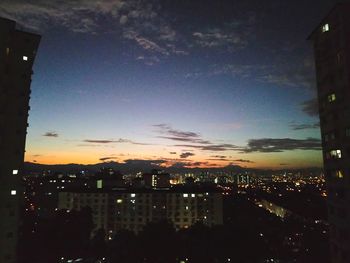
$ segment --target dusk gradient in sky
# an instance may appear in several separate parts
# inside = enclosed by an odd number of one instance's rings
[[[244,0],[236,1],[166,1],[106,0],[48,1],[2,0],[0,6],[0,16],[15,20],[25,29],[42,34],[42,40],[35,63],[32,87],[31,104],[26,150],[26,161],[48,164],[79,163],[83,164],[134,159],[145,160],[164,160],[163,165],[180,165],[190,167],[218,167],[233,164],[245,167],[276,168],[322,167],[322,158],[317,111],[313,56],[311,44],[305,39],[336,2],[331,0],[317,1]]]

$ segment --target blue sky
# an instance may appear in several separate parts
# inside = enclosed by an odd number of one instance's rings
[[[186,166],[216,167],[234,164],[243,166],[268,168],[322,166],[318,120],[312,102],[316,96],[312,47],[306,38],[332,6],[335,1],[282,1],[272,0],[260,1],[253,0],[237,1],[150,1],[118,0],[38,1],[4,0],[0,5],[0,16],[16,20],[25,29],[43,34],[42,40],[35,63],[33,79],[26,160],[41,163],[96,163],[102,160],[122,162],[129,159],[156,160],[165,160],[167,165],[182,164]]]

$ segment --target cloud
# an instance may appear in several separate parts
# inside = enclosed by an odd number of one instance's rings
[[[319,115],[318,110],[318,102],[316,98],[315,99],[311,99],[303,102],[300,104],[301,108],[302,111],[308,115],[314,117]]]
[[[210,27],[203,29],[203,27],[199,30],[192,33],[192,35],[197,46],[204,48],[216,48],[221,49],[225,48],[227,51],[232,52],[237,50],[242,49],[247,47],[249,42],[254,36],[253,32],[253,28],[256,23],[255,15],[251,12],[249,15],[223,24],[219,27]]]
[[[286,138],[280,139],[264,138],[262,139],[252,139],[248,141],[248,146],[242,149],[241,148],[241,152],[246,153],[256,152],[267,153],[272,153],[288,151],[293,150],[321,150],[321,140],[313,138],[301,139],[296,139]]]
[[[199,144],[210,144],[210,142],[205,140],[202,140],[199,133],[188,131],[183,131],[175,129],[173,129],[170,125],[164,124],[156,124],[158,125],[153,125],[153,127],[156,127],[159,133],[164,135],[156,137],[175,141],[187,142]]]
[[[180,158],[184,159],[190,157],[190,156],[194,156],[196,154],[189,152],[184,152],[180,154]]]
[[[213,158],[219,158],[220,159],[227,158],[227,156],[219,155],[210,156]]]
[[[176,153],[178,152],[169,152],[169,154],[174,155],[178,154]]]
[[[119,159],[116,157],[101,157],[99,160],[104,162],[105,161]]]
[[[214,48],[227,47],[231,49],[235,48],[236,49],[245,47],[247,44],[247,40],[243,39],[241,35],[235,32],[224,32],[222,29],[216,28],[212,29],[210,29],[204,32],[194,32],[193,35],[197,44],[202,47],[207,48]]]
[[[88,139],[81,141],[85,143],[100,144],[105,144],[122,143],[127,143],[137,145],[149,145],[151,144],[135,142],[131,140],[127,139],[123,139],[121,138],[117,140],[110,140],[92,139]]]
[[[320,124],[318,123],[315,123],[311,124],[291,124],[290,127],[294,130],[299,130],[314,129],[318,129],[320,128]]]
[[[238,159],[236,160],[232,160],[236,162],[249,163],[256,163],[253,161],[242,159]]]
[[[173,129],[170,125],[166,124],[157,124],[152,127],[156,127],[158,132],[164,135],[160,136],[156,137],[170,140],[178,142],[184,142],[188,144],[179,144],[173,146],[178,147],[197,149],[204,151],[224,151],[231,150],[239,148],[232,144],[217,144],[207,140],[202,139],[200,134],[195,132],[188,131],[184,131]]]
[[[158,53],[162,55],[167,56],[169,55],[169,53],[165,48],[161,47],[156,43],[144,37],[140,36],[135,32],[134,31],[124,32],[124,37],[128,39],[133,40],[141,47],[146,50],[156,53]]]
[[[180,147],[192,148],[204,151],[210,151],[214,152],[219,151],[217,152],[223,151],[236,150],[240,149],[240,147],[232,144],[219,144],[201,145],[192,145],[188,144],[182,145],[175,145],[173,146]]]
[[[89,33],[96,33],[98,26],[98,20],[99,16],[107,16],[113,18],[119,18],[119,13],[125,6],[126,1],[118,0],[94,0],[96,1],[84,0],[68,1],[52,0],[48,1],[44,0],[29,1],[23,0],[11,1],[13,0],[3,0],[0,9],[0,15],[18,21],[21,25],[31,29],[41,31],[46,29],[49,25],[62,26],[74,32]]]
[[[180,55],[186,54],[189,52],[181,50],[176,47],[179,42],[176,31],[170,25],[164,14],[160,13],[160,3],[134,0],[77,0],[73,1],[51,0],[37,0],[33,1],[21,0],[2,0],[0,8],[0,16],[15,20],[23,27],[32,30],[41,32],[56,26],[65,28],[71,31],[80,33],[97,34],[108,32],[112,32],[118,34],[126,39],[133,40],[142,48],[147,51],[167,56],[171,54]],[[157,63],[154,61],[147,64]]]
[[[45,132],[47,133],[43,134],[43,136],[48,137],[52,137],[56,138],[59,137],[59,134],[55,132]]]
[[[211,156],[215,158],[209,159],[206,160],[215,161],[225,161],[234,162],[249,163],[256,163],[254,162],[249,160],[239,159],[230,159],[225,156]]]
[[[290,164],[285,163],[281,163],[278,165],[282,166],[286,166]]]

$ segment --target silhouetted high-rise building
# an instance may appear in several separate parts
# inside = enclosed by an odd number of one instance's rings
[[[343,3],[335,6],[312,33],[310,37],[314,44],[315,61],[317,74],[317,79],[318,99],[322,139],[324,164],[328,194],[328,209],[330,228],[330,234],[332,262],[340,263],[350,262],[350,146],[350,3]]]
[[[16,251],[19,220],[19,207],[23,192],[20,181],[21,173],[24,157],[28,114],[29,108],[30,88],[33,63],[40,40],[40,36],[35,34],[20,31],[16,29],[16,22],[6,19],[0,18],[0,263],[16,262]]]

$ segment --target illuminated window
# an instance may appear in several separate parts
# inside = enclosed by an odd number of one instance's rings
[[[191,194],[191,197],[195,197],[195,194]]]
[[[16,193],[16,190],[11,190],[11,195],[16,195],[17,191]]]
[[[327,32],[331,29],[330,28],[329,24],[324,24],[322,27],[322,32],[325,33],[323,32]]]
[[[97,188],[100,189],[101,189],[103,185],[103,181],[102,180],[98,180],[97,183]]]
[[[134,197],[137,195],[133,193],[129,196]]]
[[[123,200],[121,199],[117,199],[117,203],[119,204],[123,202]]]
[[[188,197],[188,195],[189,194],[185,193],[184,192],[183,197]]]
[[[23,56],[23,61],[28,61],[28,57],[27,56]]]
[[[13,175],[17,175],[18,174],[18,170],[13,170],[12,173]]]
[[[333,94],[328,95],[328,102],[332,103],[332,102],[336,101],[336,96],[333,92]]]
[[[9,55],[10,51],[10,48],[6,48],[6,55]]]
[[[334,150],[330,151],[327,155],[328,159],[332,158],[333,159],[340,159],[342,158],[342,154],[341,150]]]
[[[343,171],[339,170],[336,170],[335,173],[335,177],[340,179],[344,178],[344,176]]]

